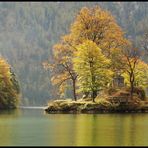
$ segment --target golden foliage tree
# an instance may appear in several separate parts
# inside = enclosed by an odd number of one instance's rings
[[[72,59],[74,55],[74,52],[77,51],[77,46],[81,44],[86,40],[89,40],[93,42],[102,50],[102,54],[107,58],[110,59],[110,63],[112,71],[116,72],[122,69],[124,65],[123,61],[121,60],[122,56],[121,50],[131,43],[124,37],[124,33],[121,28],[116,22],[114,17],[107,11],[104,10],[99,7],[89,8],[83,7],[80,11],[78,15],[76,17],[73,24],[71,26],[69,34],[62,36],[60,42],[56,44],[53,48],[53,61],[49,64],[47,61],[45,65],[46,69],[48,67],[52,72],[52,80],[53,84],[55,84],[59,86],[59,91],[64,92],[66,84],[67,85],[71,83],[68,82],[72,81],[73,93],[74,98],[76,101],[76,82],[78,75],[74,70],[73,67],[73,63]]]
[[[131,99],[133,98],[133,94],[135,85],[136,77],[136,70],[138,69],[137,65],[138,66],[140,59],[140,53],[139,49],[136,48],[132,46],[127,47],[126,49],[122,50],[123,57],[124,58],[120,59],[124,61],[124,66],[123,68],[125,72],[128,76],[128,80],[130,84],[131,94]]]
[[[97,6],[98,7],[90,8],[90,9],[85,7],[81,9],[74,22],[71,27],[71,35],[75,41],[76,42],[73,42],[78,44],[83,42],[83,40],[87,39],[92,41],[96,43],[102,50],[103,54],[108,58],[111,59],[112,67],[112,68],[115,72],[120,70],[119,69],[124,65],[120,59],[121,59],[122,55],[121,50],[131,43],[124,37],[124,33],[121,28],[117,23],[115,19],[110,13],[110,12],[104,10]]]
[[[83,92],[91,92],[91,95],[94,103],[95,100],[96,95],[97,97],[97,92],[108,84],[111,80],[112,75],[112,71],[110,70],[109,69],[110,60],[105,57],[102,53],[101,49],[92,41],[88,40],[86,40],[86,41],[78,46],[76,51],[75,52],[73,62],[74,60],[74,68],[75,70],[78,74],[78,78],[80,90]]]
[[[15,75],[11,71],[10,65],[1,57],[0,58],[0,107],[1,109],[6,108],[15,108],[18,103],[19,89],[18,83],[16,79],[15,80]]]
[[[135,69],[134,70],[134,78],[135,76],[134,86],[145,88],[148,87],[148,64],[147,64],[139,59],[138,63],[137,64]],[[129,87],[130,85],[129,72],[125,72],[124,74],[123,72],[123,76],[125,77],[125,82]]]
[[[65,90],[72,82],[73,96],[75,101],[77,100],[76,89],[76,83],[77,75],[73,69],[72,56],[73,58],[73,52],[69,46],[70,45],[63,43],[65,42],[61,42],[61,43],[54,45],[53,50],[54,50],[54,54],[53,58],[52,63],[44,63],[44,65],[46,68],[50,68],[51,72],[52,72],[52,76],[51,80],[52,84],[57,86],[59,89],[59,91],[60,95],[64,95]]]

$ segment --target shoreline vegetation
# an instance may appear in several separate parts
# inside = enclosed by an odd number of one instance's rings
[[[7,110],[16,109],[19,102],[20,91],[19,84],[16,78],[16,76],[13,71],[11,67],[8,63],[7,60],[0,56],[0,110]]]
[[[130,92],[129,94],[130,89],[124,88],[120,89],[114,89],[114,91],[110,89],[106,91],[103,92],[102,95],[99,96],[95,98],[95,102],[92,101],[92,98],[79,99],[76,101],[75,101],[71,99],[65,99],[53,100],[48,103],[48,107],[44,110],[48,113],[92,113],[139,113],[148,112],[148,102],[143,90],[139,89],[137,89],[138,91],[136,92],[136,88],[133,97],[133,99],[130,98]]]
[[[83,94],[91,93],[94,98],[99,94],[100,89],[109,88],[114,76],[118,74],[124,77],[124,81],[127,87],[131,85],[131,94],[132,92],[133,86],[143,87],[148,94],[148,14],[148,3],[141,3],[137,2],[133,3],[127,2],[101,2],[80,2],[67,3],[69,2],[33,3],[28,2],[21,4],[22,3],[0,2],[1,13],[0,18],[0,28],[1,32],[0,39],[0,54],[8,63],[16,76],[20,86],[21,92],[19,99],[20,101],[20,105],[29,106],[47,105],[48,101],[55,98],[72,98],[76,100],[82,98]],[[6,70],[3,66],[0,66],[0,106],[4,104],[8,104],[8,99],[13,100],[12,97],[14,93],[8,87],[4,88],[5,84],[4,79],[7,83],[8,74]],[[8,95],[10,91],[12,94]]]
[[[73,23],[72,23],[68,34],[62,36],[59,42],[53,46],[53,60],[44,62],[43,65],[46,70],[49,69],[51,73],[51,81],[53,86],[55,86],[53,92],[55,92],[56,96],[55,98],[73,98],[73,100],[69,100],[67,99],[51,101],[45,111],[49,113],[96,113],[129,112],[148,112],[148,104],[146,96],[146,91],[148,91],[148,64],[143,59],[142,47],[138,47],[132,39],[125,37],[125,33],[110,12],[105,10],[98,6],[91,8],[83,7],[77,15]],[[145,54],[147,54],[147,46],[146,46]],[[147,45],[147,42],[143,43]],[[140,46],[143,46],[142,42]]]
[[[108,102],[110,101],[103,100],[103,99],[98,102],[86,101],[85,101],[81,99],[77,101],[67,100],[56,100],[52,102],[49,103],[47,108],[45,109],[46,113],[52,114],[67,113],[71,114],[74,113],[93,113],[148,113],[148,101],[142,101],[137,104],[134,105],[128,104],[123,105],[119,104],[115,104]]]

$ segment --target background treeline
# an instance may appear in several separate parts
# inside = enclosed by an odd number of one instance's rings
[[[140,46],[139,42],[141,37],[147,26],[148,20],[148,2],[19,2],[1,2],[0,5],[0,53],[3,57],[7,59],[12,66],[14,71],[19,79],[22,92],[23,99],[22,103],[28,105],[33,105],[46,104],[47,101],[53,97],[53,91],[50,80],[50,73],[43,68],[42,63],[46,60],[52,58],[52,46],[59,40],[61,35],[67,34],[70,26],[77,14],[83,6],[91,7],[95,5],[100,5],[104,9],[109,10],[116,19],[118,23],[123,29],[126,33],[126,37],[133,39],[138,46]]]

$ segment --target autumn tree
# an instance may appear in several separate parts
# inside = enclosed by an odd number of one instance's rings
[[[74,64],[74,68],[76,72],[78,75],[79,86],[82,92],[91,92],[91,95],[94,103],[95,99],[96,95],[97,97],[97,92],[103,87],[107,85],[107,83],[109,83],[111,79],[110,79],[112,75],[112,72],[108,69],[109,67],[110,60],[109,60],[103,55],[101,50],[93,41],[87,40],[85,41],[77,47],[77,50],[75,51],[73,60]]]
[[[121,60],[120,61],[122,55],[121,50],[122,49],[126,47],[129,42],[124,36],[124,33],[121,28],[117,23],[114,17],[108,11],[104,10],[97,6],[92,8],[83,7],[80,11],[71,27],[71,35],[77,44],[81,43],[86,39],[90,40],[94,42],[102,49],[102,53],[108,58],[112,60],[111,61],[112,69],[116,72],[117,70],[118,72],[120,68],[124,66],[124,65]]]
[[[16,77],[12,71],[9,64],[1,57],[0,58],[0,109],[11,108],[15,108],[17,106],[18,102],[19,92],[20,92],[19,87],[18,80],[17,82]]]
[[[138,62],[134,72],[135,74],[135,80],[134,84],[135,86],[144,88],[148,87],[148,64],[147,64],[141,60],[139,58],[139,62]],[[125,83],[128,85],[130,85],[130,80],[129,82],[130,78],[129,80],[129,75],[126,71],[126,73],[123,73],[123,75],[125,79]]]
[[[70,80],[72,82],[73,92],[74,99],[76,100],[76,80],[78,75],[75,72],[73,68],[73,63],[71,59],[72,59],[75,51],[77,51],[76,47],[81,44],[86,40],[89,40],[93,42],[102,50],[102,54],[107,58],[110,59],[110,63],[112,71],[116,72],[120,70],[119,69],[123,68],[124,64],[121,59],[122,54],[121,53],[121,49],[125,47],[129,42],[124,38],[124,33],[117,23],[116,22],[114,18],[108,11],[104,10],[99,7],[89,8],[83,7],[80,11],[78,15],[76,17],[73,24],[71,26],[69,34],[62,36],[60,42],[56,44],[53,48],[53,54],[54,52],[52,66],[51,65],[46,63],[47,67],[49,67],[53,73],[52,80],[54,84],[59,85],[59,89],[63,88],[62,89],[62,92],[64,92],[64,87],[68,84]]]
[[[130,84],[130,88],[131,92],[130,90],[131,96],[131,100],[133,97],[133,95],[135,83],[135,79],[137,66],[139,62],[140,58],[140,53],[139,49],[136,48],[132,46],[130,46],[128,47],[122,51],[123,55],[123,59],[121,60],[123,60],[125,64],[124,69],[128,76],[128,79]]]
[[[56,85],[59,89],[59,93],[64,96],[65,88],[72,83],[73,96],[75,101],[77,100],[76,89],[76,83],[77,75],[73,69],[72,56],[73,58],[73,52],[69,46],[69,45],[63,42],[58,44],[57,44],[53,46],[54,53],[52,63],[44,63],[44,65],[46,68],[50,68],[51,72],[52,72],[52,76],[51,80],[53,85]]]

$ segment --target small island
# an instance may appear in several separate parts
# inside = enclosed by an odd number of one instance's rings
[[[118,113],[116,112],[123,113],[130,113],[128,112],[136,113],[134,112],[143,113],[148,112],[148,102],[146,97],[145,92],[142,88],[134,88],[133,97],[131,100],[130,89],[130,88],[125,86],[124,82],[124,78],[120,76],[116,77],[115,77],[113,81],[113,88],[107,89],[109,90],[104,90],[96,97],[94,102],[93,103],[91,98],[85,98],[85,97],[76,101],[71,100],[73,99],[57,100],[49,102],[48,107],[44,110],[48,113]]]
[[[44,110],[48,113],[84,113],[129,112],[148,112],[148,104],[146,95],[148,91],[148,65],[143,56],[143,52],[140,48],[147,49],[143,47],[138,47],[134,41],[127,37],[125,37],[125,32],[117,23],[115,19],[111,14],[111,13],[97,6],[92,8],[83,7],[78,14],[73,23],[68,34],[61,37],[60,41],[53,46],[53,56],[51,61],[44,62],[43,65],[46,70],[50,70],[51,82],[53,85],[53,92],[58,99],[48,103],[48,107]],[[140,45],[145,45],[145,42]],[[72,99],[65,99],[67,98],[74,98]]]

